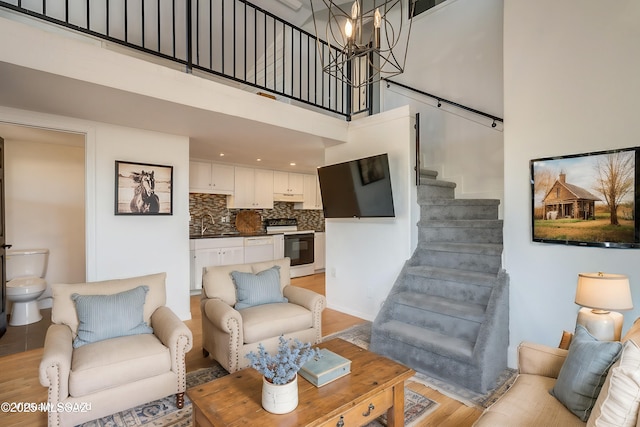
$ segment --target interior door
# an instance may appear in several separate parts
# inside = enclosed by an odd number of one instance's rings
[[[0,136],[0,264],[2,288],[0,295],[0,338],[5,334],[7,326],[6,299],[6,276],[5,272],[6,258],[5,259],[6,249],[11,245],[6,245],[5,238],[5,208],[4,185],[4,141]]]

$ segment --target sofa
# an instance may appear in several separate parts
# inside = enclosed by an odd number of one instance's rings
[[[165,304],[165,272],[140,277],[76,284],[53,284],[52,324],[47,331],[39,373],[40,384],[48,388],[48,404],[56,410],[48,410],[48,426],[73,426],[174,394],[177,406],[182,408],[186,386],[185,354],[192,348],[192,332]]]
[[[201,304],[203,352],[205,357],[210,356],[221,364],[228,372],[232,373],[248,366],[250,362],[246,355],[252,351],[257,351],[260,344],[270,353],[278,349],[280,335],[287,339],[298,339],[304,343],[316,344],[322,341],[321,315],[327,303],[324,296],[307,289],[290,285],[290,257],[269,261],[244,264],[205,267],[203,271]]]
[[[620,342],[597,342],[582,326],[578,326],[567,350],[526,342],[521,343],[518,349],[518,375],[513,385],[497,402],[487,409],[475,423],[475,427],[552,426],[564,427],[579,426],[635,427],[640,425],[638,414],[640,399],[640,350],[637,345],[640,341],[640,320],[638,318]],[[591,370],[588,377],[584,374]]]

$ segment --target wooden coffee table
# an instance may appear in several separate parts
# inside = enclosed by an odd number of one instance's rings
[[[404,425],[404,381],[416,373],[412,369],[340,339],[333,339],[316,346],[320,348],[326,348],[351,360],[351,373],[319,388],[298,375],[299,405],[293,412],[276,416],[264,410],[261,405],[262,377],[255,369],[248,368],[202,385],[191,388],[186,392],[193,404],[194,426],[277,426],[281,427],[342,426],[360,426],[368,423],[386,412],[389,427]]]

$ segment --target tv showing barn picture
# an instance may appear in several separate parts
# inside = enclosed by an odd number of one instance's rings
[[[640,224],[638,220],[638,208],[640,204],[640,147],[535,159],[530,161],[530,169],[532,204],[532,240],[537,242],[587,246],[622,248],[640,248]]]

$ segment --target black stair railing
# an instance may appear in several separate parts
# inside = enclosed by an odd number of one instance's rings
[[[496,122],[505,122],[502,118],[481,111],[444,98],[412,87],[386,78],[381,79],[386,82],[388,88],[392,84],[436,100],[437,102],[437,107],[440,108],[442,103],[445,103],[461,109],[493,120],[491,127],[494,128],[497,126]]]
[[[363,101],[361,92],[355,92],[339,80],[323,72],[319,54],[328,55],[329,45],[324,42],[318,42],[315,36],[244,0],[44,0],[0,0],[0,6],[21,13],[181,64],[188,73],[195,70],[221,77],[345,117],[349,120],[352,115],[370,110],[370,90]]]

